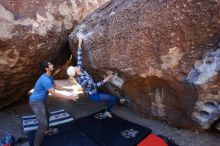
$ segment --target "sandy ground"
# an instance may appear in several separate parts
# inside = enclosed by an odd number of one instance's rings
[[[162,134],[171,138],[178,144],[181,146],[220,146],[220,133],[217,132],[201,133],[196,132],[183,129],[178,129],[169,125],[165,122],[144,119],[139,117],[128,108],[128,106],[117,104],[113,110],[113,113],[127,120],[138,124],[152,129],[153,133],[158,134]],[[6,108],[0,111],[0,131],[8,131],[12,133],[16,138],[24,136],[21,126],[21,116],[26,115],[33,114],[28,104],[28,101],[24,99],[25,100],[19,101],[12,106]],[[64,109],[68,112],[75,118],[80,118],[103,109],[105,107],[105,103],[97,102],[93,102],[89,100],[85,97],[80,98],[77,102],[56,99],[50,96],[47,101],[48,106],[50,111],[53,110]],[[28,146],[28,143],[24,143],[20,146]]]

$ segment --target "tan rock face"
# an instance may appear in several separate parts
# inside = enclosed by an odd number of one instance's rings
[[[87,0],[83,1],[79,0],[36,0],[32,1],[28,0],[17,1],[11,0],[4,0],[0,2],[0,77],[1,75],[0,84],[0,108],[1,108],[15,101],[30,90],[33,86],[39,74],[39,64],[45,59],[52,59],[58,67],[59,64],[64,64],[71,54],[68,50],[68,36],[73,29],[77,22],[83,18],[89,13],[107,0]]]
[[[95,12],[84,20],[74,31],[70,36],[71,49],[75,52],[74,43],[74,38],[80,35],[84,35],[84,52],[85,64],[91,68],[101,71],[105,69],[112,70],[120,73],[125,82],[122,88],[125,95],[130,98],[137,112],[141,115],[148,117],[159,118],[177,126],[191,128],[206,129],[210,127],[213,122],[220,117],[219,114],[209,112],[207,113],[202,111],[206,108],[197,108],[199,103],[205,104],[208,101],[215,101],[217,107],[220,100],[218,95],[218,91],[220,87],[218,81],[218,63],[211,62],[209,66],[207,64],[207,54],[215,54],[214,56],[218,56],[217,46],[220,36],[220,1],[215,1],[211,0],[203,1],[181,0],[177,1],[173,0],[158,0],[152,1],[130,0],[114,0]],[[200,74],[196,74],[196,68]],[[194,72],[194,78],[190,73]],[[212,55],[212,59],[217,58]]]

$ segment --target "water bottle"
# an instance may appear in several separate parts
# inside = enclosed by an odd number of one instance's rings
[[[13,145],[12,144],[12,136],[8,131],[5,136],[5,144],[7,144],[9,146]]]

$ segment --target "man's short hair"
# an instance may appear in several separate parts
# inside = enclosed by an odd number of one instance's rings
[[[41,63],[40,68],[40,70],[42,74],[46,72],[46,68],[50,67],[48,66],[50,62],[49,60],[45,60]]]

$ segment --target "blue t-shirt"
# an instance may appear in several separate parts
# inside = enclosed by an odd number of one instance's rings
[[[37,81],[35,85],[33,93],[30,97],[30,101],[45,101],[47,99],[49,91],[48,93],[48,89],[53,88],[54,81],[53,77],[46,74],[46,73],[42,75],[41,75]]]

